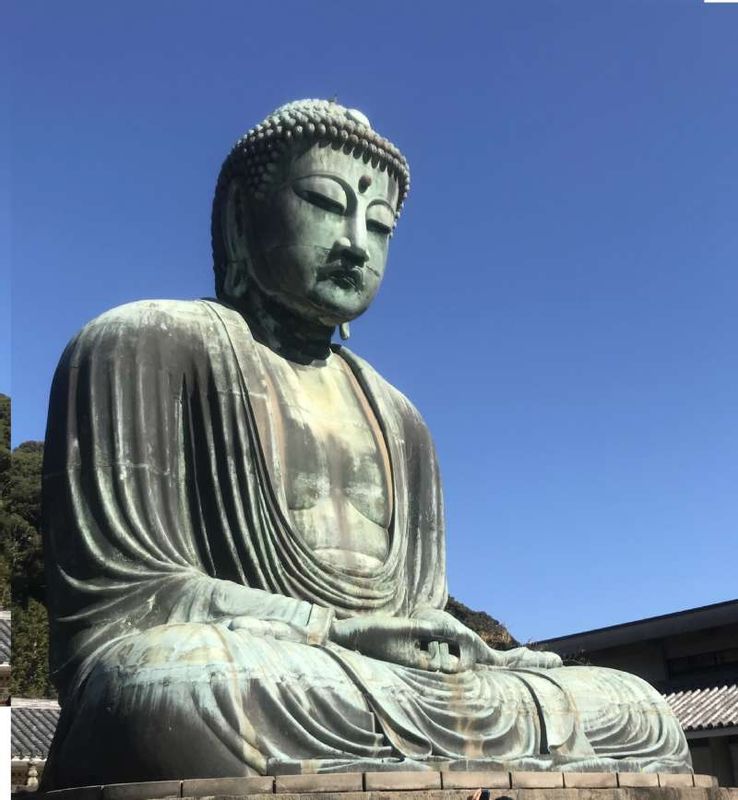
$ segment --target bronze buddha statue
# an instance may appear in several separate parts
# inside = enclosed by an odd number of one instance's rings
[[[438,466],[429,431],[411,403],[363,360],[330,339],[369,306],[383,278],[389,242],[410,181],[405,158],[358,112],[327,101],[301,101],[282,107],[238,141],[222,167],[214,201],[212,230],[217,300],[137,302],[111,310],[87,325],[67,347],[54,378],[48,423],[43,500],[53,671],[64,709],[43,779],[45,789],[100,783],[312,771],[437,768],[444,764],[539,770],[691,771],[686,741],[674,715],[656,690],[632,675],[595,667],[563,667],[557,655],[529,650],[495,651],[444,610],[447,597],[443,508]]]

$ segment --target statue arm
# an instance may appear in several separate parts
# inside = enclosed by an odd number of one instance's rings
[[[62,697],[75,676],[79,680],[91,656],[118,638],[159,625],[187,622],[210,622],[236,627],[245,617],[267,619],[288,636],[311,642],[323,639],[330,624],[328,609],[252,586],[268,586],[268,579],[246,566],[249,519],[240,520],[232,507],[238,486],[227,486],[241,432],[229,429],[237,396],[216,389],[213,371],[226,361],[217,350],[218,334],[206,327],[209,320],[195,304],[148,302],[115,309],[92,322],[70,343],[62,357],[52,387],[45,453],[42,511],[51,634],[51,664]]]
[[[312,644],[323,644],[328,638],[335,617],[332,609],[283,595],[249,587],[229,581],[209,579],[212,584],[211,601],[208,618],[233,630],[245,630]]]

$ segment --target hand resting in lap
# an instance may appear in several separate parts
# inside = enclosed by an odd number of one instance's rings
[[[531,651],[525,647],[505,652],[492,649],[476,634],[447,612],[431,609],[422,609],[411,618],[397,618],[378,616],[366,616],[334,621],[329,636],[330,640],[348,649],[356,650],[370,657],[418,669],[456,673],[481,665],[496,667],[549,668],[561,666],[561,660],[556,654]]]

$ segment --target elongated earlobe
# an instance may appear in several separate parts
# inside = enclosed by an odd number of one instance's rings
[[[229,187],[223,215],[221,221],[223,238],[228,256],[228,262],[242,260],[247,257],[247,244],[246,240],[247,220],[248,211],[242,189],[238,182],[234,179]]]
[[[245,259],[237,261],[229,261],[226,267],[226,271],[223,286],[224,293],[226,297],[232,300],[240,300],[245,296],[248,285],[248,265]]]
[[[342,340],[347,341],[350,337],[350,331],[349,322],[345,322],[340,324],[339,329],[339,334]]]
[[[249,250],[247,240],[247,217],[248,211],[243,192],[239,183],[235,179],[229,187],[227,197],[221,222],[223,239],[228,257],[223,285],[224,295],[232,301],[241,300],[245,295],[247,290],[249,277]]]

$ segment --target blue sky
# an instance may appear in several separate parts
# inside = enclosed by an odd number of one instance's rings
[[[315,2],[14,3],[5,30],[11,97],[9,130],[0,141],[1,258],[12,261],[12,352],[0,351],[0,390],[13,392],[15,442],[43,437],[49,382],[64,344],[87,320],[116,304],[147,297],[197,297],[212,293],[208,214],[218,167],[237,137],[279,104],[295,98],[332,96],[361,110],[406,153],[412,167],[412,190],[392,245],[385,283],[372,309],[352,326],[351,346],[412,399],[426,418],[438,446],[447,505],[449,588],[458,598],[501,619],[521,639],[537,639],[735,598],[738,524],[738,195],[738,7],[675,0],[630,2],[345,3]],[[0,314],[7,335],[8,299],[3,290]]]

